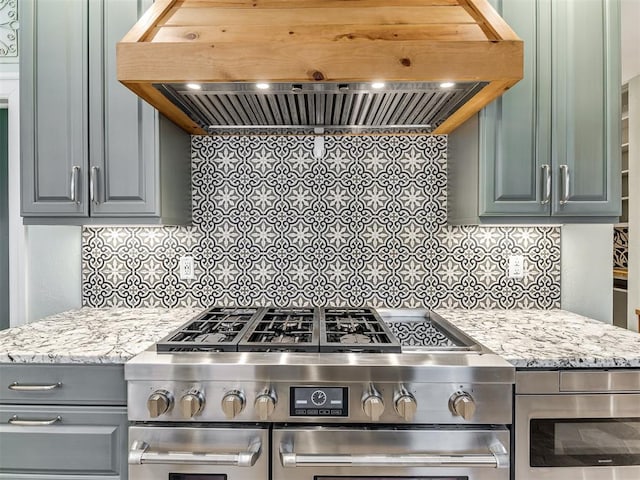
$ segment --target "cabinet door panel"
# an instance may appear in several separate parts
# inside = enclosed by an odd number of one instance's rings
[[[148,215],[157,213],[159,209],[157,188],[158,180],[156,141],[157,116],[154,109],[117,81],[116,68],[116,44],[130,29],[141,15],[151,4],[151,0],[104,0],[90,4],[90,41],[92,56],[90,60],[91,142],[91,166],[98,169],[93,171],[94,192],[91,207],[92,216],[129,215]]]
[[[617,1],[597,0],[582,0],[578,2],[564,0],[552,2],[552,67],[554,71],[552,89],[554,136],[552,151],[554,166],[554,197],[552,213],[556,215],[598,215],[612,216],[620,214],[620,199],[619,100],[620,96],[619,45],[619,6]],[[567,195],[560,169],[562,165],[567,165],[569,176],[569,190]]]
[[[22,210],[24,215],[42,215],[83,216],[88,215],[86,182],[88,149],[87,116],[87,2],[72,0],[20,1],[20,58],[21,133],[22,177]],[[76,167],[75,189],[72,188],[73,167]]]
[[[542,165],[550,162],[548,155],[550,148],[550,48],[549,35],[544,32],[550,25],[550,8],[548,0],[534,2],[529,0],[495,0],[491,2],[509,24],[524,41],[524,78],[501,97],[486,107],[480,114],[480,176],[481,190],[479,212],[480,216],[503,215],[549,215],[550,208],[548,202],[543,203],[543,190]]]
[[[56,475],[70,476],[81,475],[108,476],[110,478],[126,478],[127,417],[125,407],[105,407],[29,406],[1,405],[0,410],[0,477],[11,474]],[[50,425],[38,425],[11,424],[10,421],[22,422],[29,421],[51,421],[60,418]]]

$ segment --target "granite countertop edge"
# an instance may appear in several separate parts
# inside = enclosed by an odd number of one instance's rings
[[[435,309],[434,312],[475,340],[502,357],[517,368],[527,369],[588,368],[640,368],[640,335],[565,310],[483,310]],[[137,354],[145,350],[203,310],[196,307],[174,308],[110,308],[98,309],[85,307],[57,314],[35,322],[0,332],[0,364],[123,364]],[[576,342],[577,335],[583,341]]]

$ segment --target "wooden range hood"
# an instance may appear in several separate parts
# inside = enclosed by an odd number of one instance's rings
[[[229,128],[331,128],[364,131],[391,128],[408,131],[413,128],[447,134],[523,78],[523,42],[485,0],[157,0],[117,46],[117,72],[121,82],[191,134],[206,134]],[[371,82],[384,82],[384,88],[373,89]],[[441,89],[441,82],[454,82],[455,86]],[[269,88],[257,89],[257,83],[268,83]],[[191,89],[187,84],[199,84],[200,90]]]

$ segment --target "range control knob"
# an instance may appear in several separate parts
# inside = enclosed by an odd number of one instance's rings
[[[414,396],[410,393],[405,390],[401,390],[396,394],[394,402],[394,406],[396,411],[398,415],[408,422],[412,421],[417,409],[417,402]]]
[[[168,412],[172,408],[173,404],[173,397],[168,391],[164,390],[156,390],[148,397],[147,402],[147,407],[151,418],[155,418]]]
[[[183,416],[187,418],[191,418],[195,416],[201,412],[204,406],[205,401],[204,396],[202,393],[196,390],[192,390],[182,396],[180,403]]]
[[[373,385],[370,385],[367,391],[364,393],[362,401],[362,407],[365,414],[368,417],[373,421],[378,421],[380,417],[384,411],[385,406],[381,394],[377,391]]]
[[[476,409],[476,405],[472,396],[466,392],[457,392],[452,395],[449,401],[449,408],[453,414],[462,418],[467,421],[471,420],[475,413]]]
[[[230,391],[225,394],[222,399],[221,404],[221,408],[227,419],[232,419],[238,415],[244,408],[245,404],[245,398],[243,393],[239,391]]]
[[[254,403],[254,407],[261,421],[267,421],[274,411],[277,401],[274,395],[271,393],[264,392],[257,396]]]

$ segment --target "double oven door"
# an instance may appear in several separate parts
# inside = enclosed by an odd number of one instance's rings
[[[202,426],[135,426],[129,428],[129,480],[269,480],[269,427],[253,425],[239,425],[235,428],[202,424]]]
[[[138,480],[387,480],[391,479],[432,480],[509,480],[509,432],[504,428],[489,429],[428,427],[422,428],[393,428],[275,425],[240,424],[223,426],[214,424],[203,424],[196,426],[134,426],[129,428],[129,480]]]

